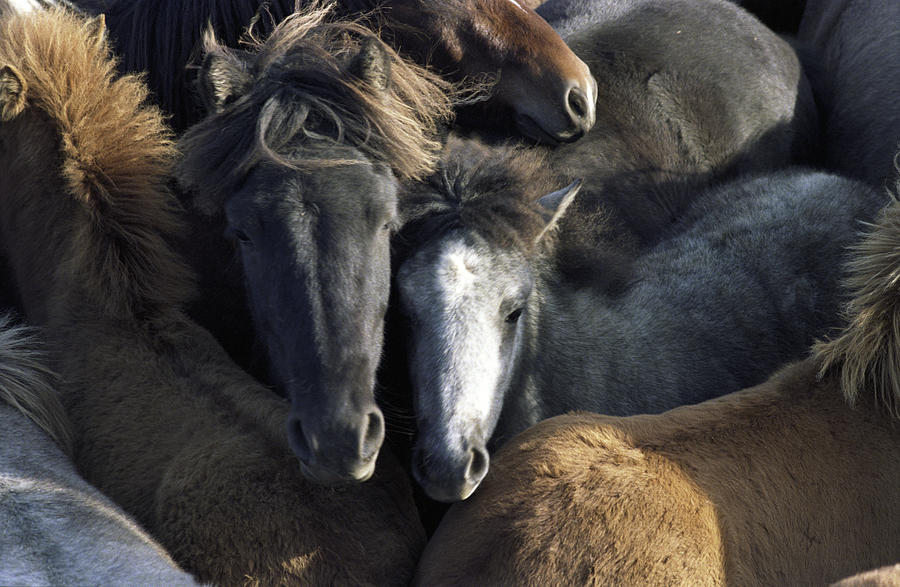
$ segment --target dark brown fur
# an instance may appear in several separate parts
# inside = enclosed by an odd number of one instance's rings
[[[171,551],[177,561],[201,580],[224,584],[398,584],[407,582],[424,539],[405,476],[390,454],[383,453],[371,483],[333,490],[305,482],[283,435],[288,406],[233,365],[212,337],[185,317],[181,308],[191,291],[191,277],[166,242],[179,228],[173,199],[164,187],[174,152],[158,111],[143,104],[146,92],[135,77],[114,78],[101,21],[84,21],[60,11],[6,17],[0,28],[0,69],[11,64],[5,86],[25,93],[25,101],[0,126],[4,156],[0,161],[0,238],[30,319],[51,333],[49,347],[61,379],[61,395],[75,426],[77,463],[84,476],[134,516]],[[1,106],[13,103],[0,93]]]
[[[837,379],[816,380],[817,364],[811,359],[784,369],[764,384],[714,400],[660,414],[619,418],[582,413],[548,419],[510,441],[493,459],[490,472],[473,498],[451,507],[420,560],[416,583],[423,585],[466,584],[630,584],[751,585],[821,584],[900,559],[900,466],[900,431],[892,420],[866,402],[850,409],[843,400]]]

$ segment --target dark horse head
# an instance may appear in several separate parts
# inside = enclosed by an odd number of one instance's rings
[[[224,213],[225,231],[239,251],[257,334],[267,348],[273,380],[292,401],[287,437],[307,476],[323,483],[368,479],[384,436],[384,419],[374,399],[375,372],[382,352],[384,319],[390,284],[390,237],[397,213],[397,176],[416,178],[430,171],[440,145],[431,138],[452,110],[438,78],[406,63],[361,25],[326,21],[327,11],[317,10],[293,15],[279,24],[264,42],[251,39],[249,51],[225,48],[208,37],[200,77],[203,92],[212,113],[183,136],[179,181],[194,194],[196,205],[212,214]]]

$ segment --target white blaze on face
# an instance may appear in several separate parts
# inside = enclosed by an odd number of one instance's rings
[[[499,304],[496,283],[492,280],[493,268],[462,242],[450,241],[439,256],[438,269],[435,275],[440,307],[434,309],[438,322],[437,331],[443,339],[439,390],[448,443],[456,443],[475,433],[481,435],[488,432],[485,428],[494,424],[489,421],[502,368],[500,352],[502,322],[498,320]],[[462,452],[468,448],[460,445],[453,448]]]

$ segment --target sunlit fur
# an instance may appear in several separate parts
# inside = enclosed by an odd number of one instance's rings
[[[27,105],[43,112],[58,130],[65,194],[88,210],[90,223],[78,231],[75,243],[60,252],[62,275],[77,270],[86,294],[112,315],[128,315],[185,298],[192,290],[191,279],[184,264],[175,257],[165,240],[183,229],[176,213],[177,205],[164,186],[176,152],[169,132],[156,108],[144,106],[148,90],[136,76],[119,77],[103,37],[102,22],[86,21],[65,13],[39,11],[28,17],[5,19],[0,25],[0,64],[13,65],[23,77],[27,87]],[[7,177],[13,188],[29,184],[31,177]],[[44,276],[49,283],[58,278],[59,274]]]
[[[419,562],[415,585],[644,585],[821,585],[900,560],[900,432],[894,420],[872,405],[847,406],[837,377],[818,378],[814,359],[787,367],[759,386],[660,414],[619,418],[577,412],[545,420],[509,441],[494,457],[491,469],[478,491],[469,500],[455,504],[443,518]]]
[[[166,242],[177,227],[174,199],[165,189],[173,151],[159,112],[141,101],[146,94],[133,76],[114,81],[101,21],[84,21],[59,10],[3,19],[0,70],[11,60],[16,71],[29,72],[25,105],[0,124],[0,234],[3,254],[12,272],[29,321],[47,333],[47,352],[59,377],[59,393],[74,426],[76,464],[84,477],[121,506],[169,550],[176,561],[201,580],[222,584],[333,583],[405,584],[424,539],[407,482],[398,464],[383,451],[375,477],[367,484],[336,491],[306,482],[283,435],[288,405],[235,366],[210,335],[183,315],[191,278]],[[90,98],[92,106],[77,116],[68,108]],[[58,88],[58,95],[41,98],[42,88]],[[13,73],[1,82],[13,88],[19,74]],[[96,123],[104,132],[98,137],[90,127]],[[94,112],[114,118],[97,121]]]
[[[863,572],[843,579],[835,583],[833,587],[895,587],[900,584],[900,563]]]

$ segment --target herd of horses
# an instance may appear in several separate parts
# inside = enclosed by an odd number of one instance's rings
[[[0,0],[0,494],[0,584],[33,584],[762,584],[824,583],[883,584],[898,580],[900,555],[900,205],[890,195],[900,188],[894,157],[900,148],[900,5],[890,0],[628,0],[408,0],[319,2],[75,0],[22,13]]]

